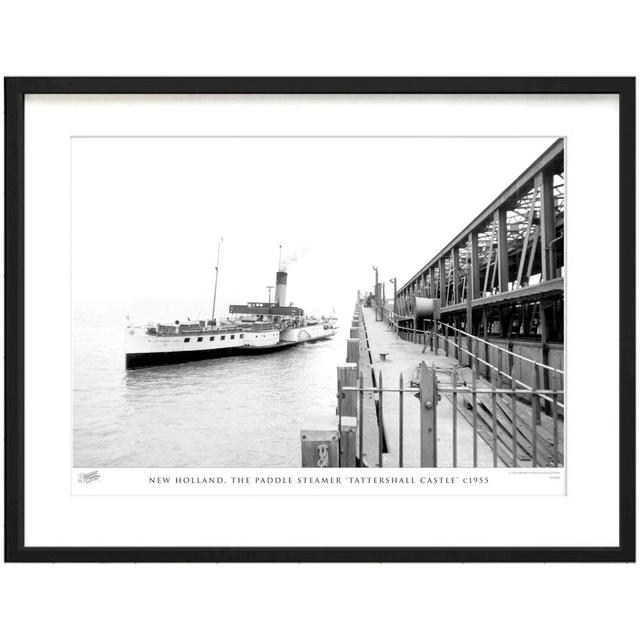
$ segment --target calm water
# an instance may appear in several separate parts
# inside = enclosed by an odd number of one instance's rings
[[[74,467],[300,467],[300,430],[310,428],[336,428],[336,366],[345,359],[347,330],[344,326],[332,339],[255,357],[241,356],[128,371],[124,367],[124,313],[99,311],[74,313],[74,444]]]

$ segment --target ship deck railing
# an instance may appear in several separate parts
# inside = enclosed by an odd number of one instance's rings
[[[147,328],[147,334],[163,337],[206,335],[235,334],[235,333],[244,332],[250,333],[275,330],[272,325],[266,326],[262,326],[254,324],[238,325],[231,327],[205,327],[174,330],[158,330],[154,327]]]

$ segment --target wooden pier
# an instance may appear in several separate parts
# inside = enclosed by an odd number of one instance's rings
[[[378,381],[382,373],[383,387],[396,388],[401,373],[407,390],[402,394],[403,414],[403,467],[421,467],[420,409],[417,396],[418,388],[411,386],[411,382],[417,383],[418,368],[422,361],[430,368],[435,367],[436,376],[439,382],[448,386],[451,382],[451,373],[456,370],[459,364],[457,360],[442,353],[434,354],[422,343],[415,343],[400,339],[393,328],[383,321],[376,321],[374,308],[362,307],[361,341],[366,347],[362,348],[360,364],[366,375],[365,384],[372,380]],[[383,453],[383,467],[400,467],[400,435],[399,431],[400,393],[383,392],[382,415],[386,449]],[[451,403],[440,401],[438,405],[437,463],[439,467],[453,467],[453,408]],[[366,466],[379,466],[370,464],[371,460],[377,461],[378,426],[374,394],[364,394],[369,396],[369,410],[364,413],[364,462]],[[458,454],[457,466],[473,467],[473,434],[471,426],[463,420],[458,420],[456,437]],[[478,442],[478,466],[492,466],[492,450],[485,442]],[[380,353],[387,353],[386,359],[380,358]]]
[[[374,467],[379,466],[381,443],[382,439],[382,453],[384,454],[385,447],[384,428],[384,421],[379,425],[378,411],[373,391],[363,392],[362,412],[363,420],[363,432],[362,445],[360,445],[359,432],[357,437],[358,447],[358,458],[361,466]],[[377,383],[371,356],[370,346],[366,324],[362,308],[359,304],[356,310],[359,325],[358,352],[359,379],[366,386],[375,387]],[[349,392],[355,397],[357,392]],[[382,431],[383,437],[379,438]]]

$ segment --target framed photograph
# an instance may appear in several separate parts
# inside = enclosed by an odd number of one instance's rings
[[[9,561],[548,562],[635,561],[635,78],[5,78],[5,308],[6,494],[5,558]]]

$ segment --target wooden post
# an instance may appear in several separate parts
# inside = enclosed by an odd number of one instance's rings
[[[364,466],[363,458],[364,438],[364,417],[363,413],[364,395],[364,390],[363,375],[360,371],[358,382],[359,391],[358,394],[359,398],[358,405],[358,459],[360,467]]]
[[[329,467],[339,467],[339,432],[327,430],[301,430],[301,439],[302,467],[312,467],[316,468]]]
[[[358,364],[359,358],[359,339],[349,338],[347,341],[347,357],[346,359],[347,363],[351,363]]]
[[[340,444],[340,467],[356,467],[356,426],[343,426],[341,433]]]
[[[357,327],[351,327],[350,330],[350,338],[353,339],[358,339],[359,337],[359,328]]]
[[[340,393],[342,388],[347,387],[356,387],[358,380],[358,364],[348,364],[346,365],[341,365],[337,367],[337,375],[338,393]],[[341,415],[344,417],[357,417],[357,391],[347,391],[342,393],[341,402]]]
[[[383,384],[382,371],[379,371],[378,384],[378,465],[381,469],[383,466],[383,444],[384,446],[383,437],[384,424],[383,401]]]
[[[424,360],[420,366],[420,467],[437,467],[437,435],[436,426],[437,382],[435,379],[435,369],[429,370]]]

